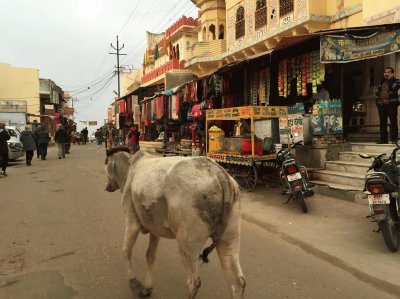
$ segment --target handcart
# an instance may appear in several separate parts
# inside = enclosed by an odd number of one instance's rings
[[[255,126],[254,121],[260,119],[283,118],[288,118],[288,110],[287,106],[244,106],[221,109],[212,109],[206,111],[206,142],[207,156],[215,161],[225,168],[235,179],[242,190],[251,192],[256,186],[259,173],[264,173],[271,171],[277,176],[275,168],[277,155],[273,152],[266,154],[261,153],[256,153],[255,148],[255,135],[254,131]],[[220,120],[239,121],[243,119],[250,119],[251,153],[244,154],[240,151],[231,151],[227,148],[223,148],[218,151],[210,150],[209,141],[209,122]],[[290,141],[288,137],[288,145]],[[276,181],[280,178],[276,177]]]

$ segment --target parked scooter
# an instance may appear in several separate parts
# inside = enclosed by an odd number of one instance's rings
[[[400,218],[400,210],[399,187],[398,181],[400,172],[398,166],[400,161],[396,161],[396,153],[400,148],[397,142],[396,146],[389,157],[386,157],[386,154],[382,154],[375,156],[370,156],[361,152],[359,156],[366,159],[375,158],[368,170],[365,179],[365,186],[364,190],[367,195],[371,214],[367,218],[373,222],[377,222],[385,242],[387,246],[392,252],[396,252],[399,248],[400,226],[399,222]]]
[[[288,197],[286,204],[292,199],[299,202],[301,208],[304,213],[308,213],[308,209],[305,200],[306,197],[314,196],[314,192],[311,188],[312,184],[308,183],[309,178],[308,173],[306,167],[300,165],[290,151],[297,145],[301,144],[303,141],[294,142],[294,138],[298,136],[291,136],[292,140],[292,144],[288,146],[287,150],[283,149],[279,150],[277,154],[277,162],[280,169],[280,175],[281,181],[286,190],[282,191],[282,195],[287,195]]]

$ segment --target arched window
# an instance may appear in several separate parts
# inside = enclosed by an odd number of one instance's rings
[[[219,34],[218,38],[223,40],[224,38],[224,26],[225,25],[221,24],[219,26]]]
[[[266,0],[257,0],[256,4],[255,19],[255,30],[257,30],[260,28],[264,27],[267,23],[267,17]]]
[[[176,48],[177,47],[173,46],[173,58],[176,59]]]
[[[212,24],[209,27],[209,39],[207,40],[214,40],[216,39],[215,26],[216,25]]]
[[[186,51],[190,51],[190,41],[186,41]]]
[[[281,17],[288,14],[293,13],[294,9],[294,1],[292,0],[280,0],[279,3],[279,14]]]
[[[206,41],[206,27],[203,27],[202,35],[203,37],[203,41]]]
[[[245,21],[244,8],[241,6],[240,5],[236,12],[236,22],[235,26],[236,28],[236,32],[235,36],[237,40],[245,35]]]
[[[180,56],[179,45],[178,43],[176,46],[176,59],[179,60],[180,60]]]

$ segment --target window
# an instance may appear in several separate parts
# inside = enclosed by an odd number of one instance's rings
[[[293,13],[294,9],[294,1],[292,0],[280,0],[280,5],[279,10],[280,8],[280,12],[279,14],[281,17],[288,14]]]
[[[186,51],[190,51],[190,43],[188,40],[186,43]]]
[[[209,39],[207,40],[215,40],[216,38],[215,27],[216,26],[212,24],[212,25],[209,26]]]
[[[224,25],[220,24],[219,27],[219,34],[218,38],[220,39],[224,39]]]
[[[206,41],[206,27],[203,27],[202,35],[203,37],[203,41]]]
[[[245,22],[244,13],[244,9],[241,5],[237,10],[236,15],[236,32],[235,36],[237,40],[245,35]]]
[[[266,4],[266,0],[257,0],[256,4],[255,21],[255,30],[256,30],[263,27],[267,24],[267,17]]]
[[[176,46],[176,59],[179,60],[180,60],[180,56],[179,45],[178,43]]]

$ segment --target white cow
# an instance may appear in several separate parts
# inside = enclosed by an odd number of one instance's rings
[[[246,283],[241,268],[239,260],[240,232],[240,206],[238,185],[234,180],[223,168],[213,161],[205,157],[188,158],[182,157],[160,157],[139,151],[133,156],[129,154],[129,150],[124,148],[107,150],[106,168],[108,179],[106,191],[113,192],[119,188],[122,193],[122,203],[125,213],[125,234],[123,248],[123,253],[128,265],[131,286],[141,296],[151,295],[153,280],[153,266],[160,237],[177,239],[181,259],[187,274],[187,284],[188,298],[195,298],[202,281],[198,276],[199,256],[205,263],[209,253],[216,247],[224,274],[230,286],[232,298],[243,298]],[[139,233],[150,233],[149,243],[146,255],[147,265],[144,286],[134,276],[134,268],[131,262],[132,249]],[[208,238],[212,238],[212,244],[200,254]]]

